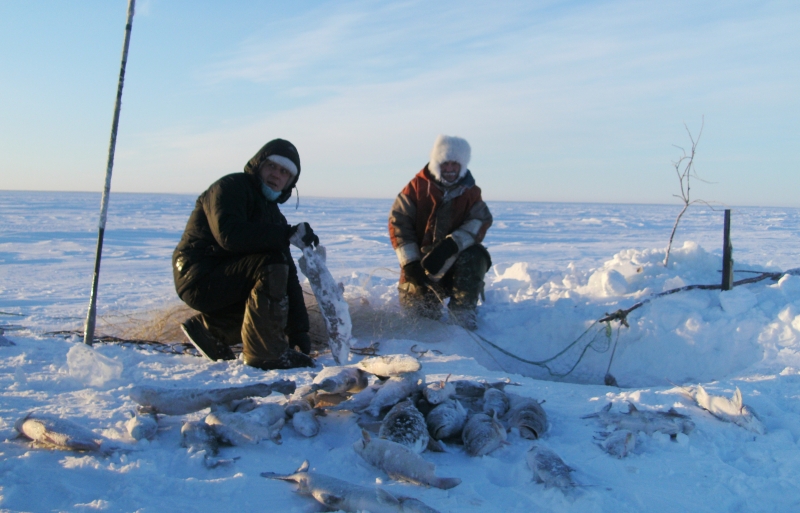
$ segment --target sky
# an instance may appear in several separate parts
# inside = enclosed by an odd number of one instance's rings
[[[199,193],[224,174],[241,171],[247,160],[268,140],[282,136],[298,146],[303,168],[298,188],[302,196],[391,198],[426,164],[434,140],[439,133],[465,137],[473,147],[470,167],[487,200],[682,204],[674,162],[698,141],[690,198],[726,205],[800,206],[800,4],[794,1],[521,1],[517,2],[407,1],[230,2],[138,0],[134,16],[111,191]],[[68,2],[36,1],[0,3],[0,190],[102,191],[127,8],[126,0]]]

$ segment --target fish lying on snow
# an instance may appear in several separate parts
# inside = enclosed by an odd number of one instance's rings
[[[425,381],[424,375],[418,372],[412,372],[387,379],[380,388],[378,388],[368,407],[364,410],[374,417],[378,417],[382,409],[390,407],[408,397],[413,393],[420,390],[424,387]]]
[[[379,432],[380,437],[400,444],[407,447],[418,454],[422,453],[428,445],[430,436],[427,427],[425,418],[414,405],[411,400],[404,400],[393,406],[383,419]]]
[[[360,391],[368,386],[368,376],[364,371],[354,366],[330,366],[322,369],[315,377],[312,382],[312,389],[334,394],[346,392],[355,393]]]
[[[102,445],[108,440],[104,437],[97,434],[86,428],[68,420],[51,415],[35,413],[29,413],[23,417],[17,420],[14,427],[18,433],[30,439],[43,447],[64,450],[99,452],[105,454],[112,452],[115,448]]]
[[[131,437],[137,441],[144,439],[151,440],[156,436],[158,429],[158,423],[156,414],[140,407],[125,424],[127,430]]]
[[[348,512],[368,511],[372,513],[401,513],[414,510],[404,509],[404,503],[408,500],[410,505],[415,505],[416,500],[400,499],[378,487],[365,487],[346,482],[326,475],[308,471],[309,464],[306,460],[294,474],[282,475],[270,472],[261,473],[262,477],[294,482],[298,485],[298,493],[312,497],[320,503],[333,510],[340,510]],[[417,509],[417,511],[436,511],[429,508],[427,510]]]
[[[398,354],[393,355],[387,355],[371,357],[366,358],[357,363],[356,366],[364,371],[377,376],[384,377],[399,376],[406,373],[417,372],[421,367],[420,361],[410,355]]]
[[[458,400],[451,399],[438,405],[429,412],[426,418],[426,422],[430,435],[436,440],[441,440],[447,438],[460,436],[467,419],[467,412]]]
[[[745,429],[758,434],[766,434],[766,429],[756,414],[751,408],[744,404],[740,389],[737,386],[734,393],[730,399],[720,396],[709,394],[702,386],[698,386],[691,388],[687,395],[696,402],[698,406],[707,411],[720,420],[733,423]]]
[[[375,397],[378,391],[382,386],[384,382],[378,381],[361,391],[351,396],[346,400],[328,409],[334,411],[346,411],[359,412],[367,408]]]
[[[267,397],[273,392],[277,392],[287,395],[295,391],[296,386],[294,381],[286,380],[280,380],[270,384],[258,384],[245,386],[214,389],[174,389],[145,386],[135,386],[131,389],[130,396],[133,401],[158,413],[170,415],[181,415],[198,411],[209,407],[214,404],[225,403],[248,397]]]
[[[502,424],[498,421],[496,415],[491,417],[483,413],[477,413],[468,418],[462,432],[462,439],[468,454],[472,456],[483,456],[502,446],[505,442],[507,437],[506,431]]]
[[[567,489],[576,486],[570,474],[575,470],[569,466],[552,450],[539,444],[537,444],[530,449],[527,454],[527,460],[529,467],[533,472],[534,478],[537,482],[544,484],[546,488],[557,487],[563,491]]]
[[[449,376],[448,379],[433,382],[428,384],[423,391],[423,394],[426,400],[432,405],[437,405],[442,403],[451,398],[456,392],[456,388],[454,384],[448,382]]]
[[[284,410],[287,417],[290,418],[290,422],[295,431],[305,437],[312,437],[318,435],[320,428],[320,424],[317,415],[325,412],[322,410],[313,409],[307,400],[299,399],[295,399],[284,405]]]
[[[495,412],[500,418],[507,413],[510,407],[510,400],[508,395],[504,391],[494,388],[490,388],[484,392],[482,411],[490,415]]]
[[[203,454],[203,464],[209,469],[232,464],[238,457],[231,459],[224,459],[216,458],[219,451],[220,441],[220,437],[213,426],[211,426],[201,421],[190,421],[182,423],[181,432],[181,445],[187,448],[190,454]]]
[[[609,433],[601,433],[595,438],[598,442],[598,444],[604,451],[610,455],[620,459],[625,457],[632,452],[636,444],[636,434],[631,431],[623,429]]]
[[[206,424],[213,426],[218,435],[232,445],[238,446],[257,443],[264,439],[269,439],[280,445],[280,431],[285,423],[285,412],[282,406],[274,403],[267,403],[245,413],[219,411],[210,413],[205,419]]]
[[[649,435],[659,432],[669,435],[674,441],[679,433],[689,434],[695,426],[688,416],[679,413],[672,408],[665,412],[639,411],[632,403],[628,403],[629,407],[628,413],[611,412],[612,403],[610,403],[599,412],[583,416],[584,419],[593,418],[604,426],[614,426],[615,430],[628,430],[635,433],[641,431]]]
[[[508,427],[518,429],[521,437],[534,440],[539,438],[548,430],[548,423],[546,414],[540,403],[535,399],[508,394],[508,398],[510,403],[510,408],[506,416]]]
[[[294,414],[291,419],[291,423],[294,430],[298,433],[308,438],[315,436],[320,432],[320,423],[315,412],[312,410],[305,410],[303,411],[299,411]]]
[[[506,386],[510,385],[519,386],[519,384],[508,381],[503,381],[490,383],[486,382],[481,382],[469,380],[456,380],[451,382],[455,388],[457,396],[475,398],[482,398],[487,390],[490,388],[495,388],[503,391]]]
[[[362,439],[354,444],[354,450],[366,461],[372,465],[384,471],[390,478],[415,484],[434,487],[442,489],[451,489],[462,482],[457,478],[440,478],[435,475],[435,465],[425,460],[417,453],[405,446],[392,441],[380,438],[375,439],[370,437],[366,431],[362,431]]]

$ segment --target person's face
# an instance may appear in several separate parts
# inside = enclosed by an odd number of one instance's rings
[[[440,164],[441,175],[443,180],[449,183],[455,182],[459,175],[460,174],[461,166],[458,162],[452,161],[447,161]]]
[[[259,167],[259,176],[264,183],[274,191],[279,192],[283,190],[292,176],[291,172],[285,168],[269,160],[265,160]]]

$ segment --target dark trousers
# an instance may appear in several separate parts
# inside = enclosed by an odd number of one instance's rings
[[[483,279],[486,273],[491,266],[491,257],[485,247],[479,244],[475,244],[461,252],[453,265],[438,283],[439,287],[450,300],[449,306],[450,310],[475,310],[480,296],[483,292],[484,283]],[[434,293],[428,288],[418,288],[408,283],[401,283],[399,290],[399,297],[401,305],[405,308],[428,317],[437,317],[440,311],[441,303]]]
[[[308,323],[299,282],[295,287],[288,287],[290,270],[295,270],[280,251],[250,255],[224,260],[209,273],[196,279],[181,295],[181,299],[189,306],[201,312],[205,324],[214,336],[230,345],[243,343],[243,355],[246,362],[274,360],[289,346],[286,337],[287,324],[298,331],[308,331]],[[290,322],[290,303],[296,304],[299,299],[303,312],[293,311],[294,322]],[[289,297],[291,290],[293,297],[299,294],[299,298]],[[297,282],[296,270],[293,281]]]

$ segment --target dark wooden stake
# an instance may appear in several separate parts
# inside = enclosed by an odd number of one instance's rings
[[[117,133],[119,121],[123,85],[134,12],[135,0],[129,0],[121,62],[117,93],[113,118],[106,173],[105,184],[101,202],[101,208],[96,255],[89,308],[84,331],[84,343],[92,346],[96,321],[96,304],[101,256],[106,220]]]
[[[726,209],[724,212],[724,230],[723,253],[722,280],[721,286],[722,290],[732,290],[734,278],[733,268],[734,264],[732,256],[733,249],[730,237],[730,209]]]

